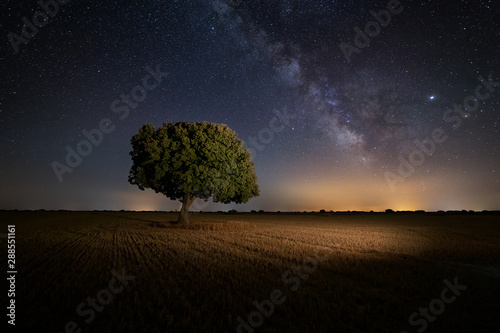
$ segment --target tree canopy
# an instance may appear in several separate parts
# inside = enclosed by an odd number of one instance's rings
[[[176,123],[164,123],[162,127],[156,129],[150,124],[145,124],[131,140],[132,149],[130,153],[133,163],[128,178],[130,183],[137,186],[142,190],[148,187],[157,193],[161,193],[173,200],[181,200],[183,204],[178,221],[182,223],[190,223],[187,215],[190,204],[198,197],[206,201],[211,197],[214,202],[229,203],[245,203],[251,198],[259,195],[259,190],[250,151],[245,147],[243,141],[238,138],[235,132],[226,125],[206,122],[178,122]]]

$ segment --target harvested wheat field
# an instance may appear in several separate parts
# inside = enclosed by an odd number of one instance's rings
[[[259,213],[217,214],[213,213],[191,214],[192,225],[181,227],[169,222],[176,220],[177,214],[153,212],[0,212],[2,231],[10,224],[16,225],[16,331],[24,328],[41,332],[416,332],[497,332],[500,288],[500,215],[491,213],[458,214],[448,213],[279,214]]]

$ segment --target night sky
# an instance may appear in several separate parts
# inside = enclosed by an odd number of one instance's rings
[[[337,210],[489,210],[500,209],[500,44],[500,4],[496,1],[356,1],[287,0],[147,1],[71,1],[48,8],[48,16],[36,1],[7,0],[1,6],[0,197],[0,209],[145,210],[175,210],[181,205],[151,190],[142,191],[128,183],[130,139],[143,124],[185,121],[226,123],[252,149],[261,195],[242,205],[209,204],[204,210],[279,210],[284,211]],[[78,146],[85,156],[65,161],[69,150],[76,151]],[[96,144],[80,143],[87,139],[85,132]],[[40,27],[31,28],[34,18]]]

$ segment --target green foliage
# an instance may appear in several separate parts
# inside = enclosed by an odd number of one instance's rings
[[[186,122],[177,123],[164,123],[162,127],[156,129],[150,124],[145,124],[131,140],[133,150],[130,153],[133,163],[129,175],[129,182],[136,185],[142,190],[149,187],[156,192],[161,193],[173,200],[182,200],[185,195],[201,198],[207,201],[211,196],[214,202],[229,203],[246,203],[250,198],[260,195],[250,153],[237,136],[227,125],[204,122],[200,123]]]

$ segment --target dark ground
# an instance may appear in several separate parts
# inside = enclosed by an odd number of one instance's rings
[[[243,319],[249,324],[242,332],[398,332],[498,332],[500,307],[500,214],[467,214],[434,213],[310,214],[192,214],[193,226],[180,228],[167,222],[176,220],[176,214],[148,212],[0,212],[0,232],[7,233],[7,224],[16,225],[16,327],[9,325],[8,332],[163,332],[235,332]],[[409,324],[409,316],[431,305],[437,315],[415,315],[413,325]],[[447,286],[444,280],[461,285],[455,295],[449,291],[442,293]],[[1,237],[2,261],[6,260],[7,239]],[[122,285],[115,277],[121,273],[131,276]],[[9,289],[3,278],[2,295]],[[254,301],[264,306],[258,314]],[[5,313],[8,299],[2,297]],[[93,311],[92,298],[98,299]],[[280,304],[269,303],[270,298]]]

